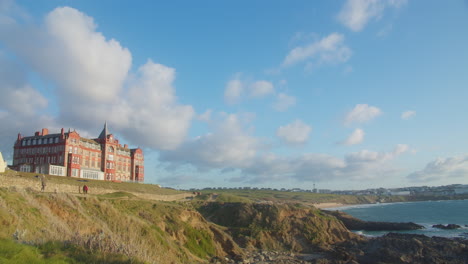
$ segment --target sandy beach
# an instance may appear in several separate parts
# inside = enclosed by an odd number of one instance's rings
[[[328,208],[340,207],[344,206],[344,204],[338,203],[333,203],[329,202],[331,203],[318,203],[314,204],[314,207],[321,209]]]

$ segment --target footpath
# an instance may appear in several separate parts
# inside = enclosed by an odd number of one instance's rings
[[[0,187],[10,188],[31,189],[40,192],[41,190],[41,178],[29,178],[18,176],[13,172],[11,171],[7,174],[0,174]],[[127,191],[125,192],[130,193],[140,198],[149,200],[168,201],[173,201],[184,200],[190,197],[194,197],[192,193],[186,193],[166,195],[161,195],[157,194],[147,193],[133,192]],[[45,192],[48,193],[67,193],[81,195],[82,193],[82,186],[80,185],[59,184],[49,181],[47,181]],[[125,191],[123,190],[119,190],[102,188],[98,187],[93,187],[89,189],[88,195],[95,195],[113,193],[119,191]]]

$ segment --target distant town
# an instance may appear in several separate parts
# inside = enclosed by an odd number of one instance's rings
[[[235,188],[233,189],[250,190],[262,190],[273,191],[296,192],[304,192],[328,194],[353,195],[367,195],[390,196],[447,196],[468,194],[468,185],[458,184],[453,184],[451,185],[430,187],[428,186],[413,187],[393,188],[380,188],[360,190],[339,190],[317,189],[308,189],[294,188],[290,189],[282,188],[279,189],[275,188],[241,187]],[[218,187],[216,188],[205,188],[202,190],[217,189],[219,190],[224,189],[232,189],[234,188],[222,187]]]

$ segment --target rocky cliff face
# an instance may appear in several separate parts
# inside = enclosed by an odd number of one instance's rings
[[[199,211],[210,221],[227,228],[226,230],[241,247],[245,248],[269,250],[285,250],[297,252],[310,252],[319,249],[323,249],[330,248],[331,245],[352,239],[357,241],[361,238],[347,230],[342,223],[335,218],[327,215],[315,208],[289,204],[268,204],[224,203],[207,203],[199,208]]]
[[[390,234],[381,238],[369,239],[351,233],[340,220],[315,208],[296,204],[215,203],[217,202],[199,204],[194,208],[192,203],[158,202],[131,196],[80,196],[62,193],[41,193],[30,189],[0,188],[0,239],[13,239],[30,244],[42,244],[48,241],[58,241],[105,253],[119,253],[149,263],[207,263],[211,258],[220,263],[240,263],[247,259],[249,263],[425,263],[468,263],[468,246],[466,240],[454,240],[413,235]],[[310,253],[311,259],[298,261],[294,253]]]
[[[347,229],[352,230],[378,231],[396,231],[411,230],[424,229],[424,226],[419,225],[411,222],[406,223],[386,222],[379,222],[365,221],[355,218],[350,215],[340,211],[323,211],[327,214],[335,217],[339,220],[345,225]]]
[[[327,256],[323,259],[316,260],[315,263],[341,264],[348,263],[372,264],[376,263],[387,264],[401,263],[406,264],[461,264],[468,263],[468,241],[461,239],[452,239],[436,237],[431,238],[423,235],[390,233],[384,236],[361,241],[348,241],[340,245],[336,245],[334,249],[327,252]]]
[[[112,199],[95,196],[82,197],[63,193],[54,194],[37,192],[32,190],[11,188],[0,188],[0,222],[2,226],[0,230],[0,239],[14,239],[19,242],[38,245],[50,241],[57,241],[73,244],[95,251],[123,254],[150,263],[201,263],[214,256],[241,255],[242,251],[227,233],[213,224],[205,220],[201,214],[183,204],[164,202],[157,202],[125,197]]]

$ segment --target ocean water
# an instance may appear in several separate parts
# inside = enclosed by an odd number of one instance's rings
[[[357,218],[368,221],[401,222],[413,222],[424,226],[426,229],[409,231],[400,231],[400,233],[404,233],[423,234],[428,236],[453,237],[460,237],[468,239],[468,204],[468,200],[450,200],[446,201],[430,201],[416,202],[394,203],[349,206],[337,208],[331,208],[328,210],[341,210]],[[461,229],[447,230],[432,228],[436,224],[457,224],[463,227]],[[389,232],[373,232],[356,230],[358,233],[369,236],[379,236]]]

